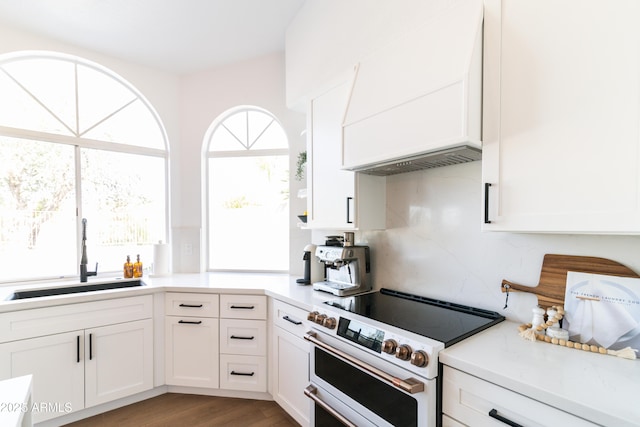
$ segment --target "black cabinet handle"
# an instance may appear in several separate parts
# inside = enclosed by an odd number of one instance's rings
[[[246,337],[242,336],[238,336],[232,335],[231,334],[230,339],[245,340],[253,340],[254,338],[254,336]]]
[[[495,409],[491,409],[488,414],[489,416],[502,422],[503,423],[512,427],[523,427],[523,426],[508,419],[498,414],[498,411]]]
[[[485,183],[484,188],[484,223],[486,224],[490,224],[491,222],[489,219],[489,188],[491,187],[491,183]]]
[[[292,319],[287,315],[286,315],[282,317],[284,318],[283,319],[287,321],[296,325],[301,325],[302,323],[301,321],[297,321]]]
[[[202,321],[189,321],[179,320],[178,324],[191,324],[198,325],[202,323]]]
[[[351,222],[350,205],[352,203],[350,203],[353,199],[353,197],[347,197],[346,200],[347,205],[346,214],[346,220],[347,224],[352,224],[353,222],[352,220]]]
[[[92,360],[92,334],[89,334],[89,360]]]
[[[77,339],[77,363],[80,363],[80,337],[78,334]]]
[[[255,373],[253,372],[247,373],[231,371],[230,375],[243,376],[254,376]]]
[[[202,308],[203,306],[203,304],[196,305],[186,304],[181,303],[179,306],[179,307],[194,308]]]
[[[231,305],[230,308],[233,309],[248,309],[250,310],[255,308],[255,306],[239,306]]]

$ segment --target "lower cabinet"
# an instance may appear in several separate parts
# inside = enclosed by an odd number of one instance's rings
[[[443,373],[443,426],[457,427],[462,426],[480,426],[519,425],[532,427],[557,426],[593,426],[597,425],[584,419],[545,404],[448,366],[444,366]]]
[[[303,310],[277,300],[273,300],[272,317],[274,325],[273,330],[272,353],[273,384],[272,393],[275,401],[300,424],[305,427],[310,425],[311,404],[309,399],[304,395],[303,391],[309,383],[310,344],[302,338],[309,327],[306,320],[307,313]]]
[[[0,380],[29,374],[33,375],[32,412],[33,422],[37,423],[103,403],[151,389],[153,385],[153,322],[151,318],[151,296],[54,307],[3,314],[0,318],[0,326],[2,341],[0,345]],[[64,331],[43,336],[32,336],[30,330],[37,330]],[[112,316],[126,321],[109,325],[97,326]],[[86,328],[66,331],[70,324]],[[123,315],[121,311],[122,306],[130,307],[129,314]],[[144,317],[139,320],[131,320],[137,317]]]
[[[33,378],[32,389],[32,403],[37,404],[43,403],[52,404],[52,409],[33,413],[32,418],[34,423],[40,422],[75,411],[84,409],[85,394],[84,361],[84,330],[76,331],[0,344],[0,377],[6,379],[31,374]]]
[[[219,296],[214,294],[180,293],[170,292],[165,294],[165,307],[166,311],[165,324],[165,382],[169,385],[214,388],[219,388],[219,321],[218,317],[219,309]]]
[[[166,384],[171,385],[188,386],[210,388],[219,388],[218,323],[218,319],[204,318],[187,318],[167,316],[165,320],[166,347],[165,360]]]
[[[267,392],[267,329],[266,325],[267,311],[267,297],[258,295],[220,295],[220,389],[260,392]]]
[[[153,323],[152,318],[138,321],[106,326],[87,330],[84,337],[85,347],[85,406],[89,407],[114,400],[153,388]]]

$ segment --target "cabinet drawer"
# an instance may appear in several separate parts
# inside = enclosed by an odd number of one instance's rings
[[[220,355],[220,388],[224,389],[250,391],[263,392],[267,392],[267,369],[266,356],[227,355]]]
[[[293,334],[298,337],[303,338],[305,333],[309,330],[310,323],[307,319],[308,312],[304,310],[277,300],[273,300],[273,318],[275,325]]]
[[[224,295],[220,295],[220,317],[224,318],[245,319],[259,319],[266,320],[267,308],[267,297],[263,295]]]
[[[548,426],[552,425],[565,426],[594,426],[597,425],[573,415],[517,393],[444,365],[443,376],[443,413],[456,420],[468,426],[489,426],[502,425],[498,420],[490,417],[489,412],[496,410],[498,415],[523,426]]]
[[[228,319],[220,319],[220,353],[266,356],[266,339],[267,335],[266,328],[266,321],[262,320]]]
[[[186,316],[205,317],[218,317],[219,311],[218,305],[219,297],[217,294],[180,293],[169,292],[165,296],[165,307],[166,315]]]
[[[153,297],[149,295],[106,300],[11,312],[0,314],[0,342],[5,342],[22,339],[48,335],[76,330],[80,328],[87,328],[151,318],[153,313]]]

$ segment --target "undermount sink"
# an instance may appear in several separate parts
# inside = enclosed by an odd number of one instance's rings
[[[140,280],[135,280],[131,281],[121,281],[93,284],[85,284],[66,287],[56,287],[31,290],[19,290],[8,296],[7,300],[16,300],[41,297],[59,295],[79,293],[124,288],[144,286],[144,283]]]

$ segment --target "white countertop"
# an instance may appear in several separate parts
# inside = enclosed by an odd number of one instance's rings
[[[58,305],[69,304],[148,294],[159,292],[178,292],[266,294],[306,310],[310,310],[315,305],[336,297],[328,293],[313,291],[311,286],[296,284],[297,277],[286,274],[252,273],[199,273],[194,274],[175,274],[164,277],[143,277],[144,286],[41,297],[16,300],[6,300],[12,293],[18,290],[30,290],[51,287],[57,287],[95,284],[129,280],[134,279],[106,278],[92,278],[87,282],[72,281],[28,284],[0,287],[0,313],[28,309],[41,308]]]
[[[603,355],[541,342],[524,340],[518,333],[518,323],[505,321],[446,349],[440,353],[440,362],[480,378],[599,424],[610,426],[640,426],[640,409],[637,404],[640,393],[640,360],[630,360],[608,355]]]

